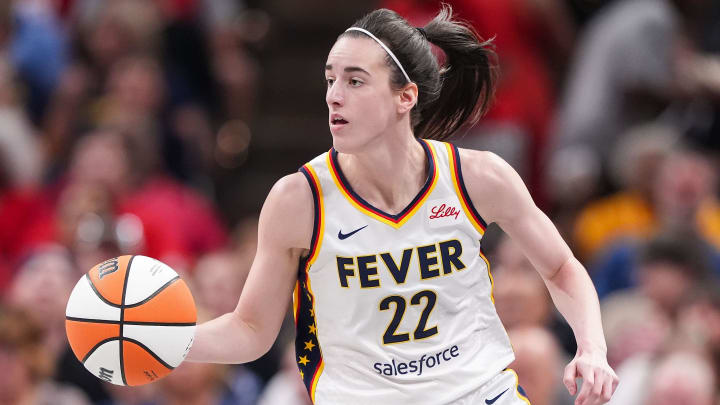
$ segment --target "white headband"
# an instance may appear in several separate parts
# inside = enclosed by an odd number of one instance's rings
[[[390,49],[381,41],[374,35],[370,32],[362,28],[356,27],[350,27],[344,32],[351,31],[359,31],[367,35],[378,43],[391,57],[397,65],[401,71],[408,82],[412,82],[403,67],[399,61]]]

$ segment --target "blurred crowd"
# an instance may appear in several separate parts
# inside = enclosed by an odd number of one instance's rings
[[[233,310],[255,254],[258,204],[251,198],[278,178],[273,175],[258,176],[257,162],[277,162],[272,152],[288,152],[287,134],[330,146],[329,133],[310,133],[268,107],[277,73],[313,87],[312,94],[322,94],[320,67],[339,30],[361,15],[347,16],[330,0],[307,1],[305,15],[288,1],[192,0],[0,0],[0,394],[0,404],[81,405],[310,404],[296,367],[291,314],[271,352],[254,363],[232,366],[185,363],[160,382],[139,388],[113,387],[88,374],[69,349],[64,330],[64,308],[71,290],[82,274],[104,259],[125,254],[142,254],[159,259],[176,269],[190,285],[203,321]],[[600,297],[610,362],[622,380],[611,405],[720,405],[720,204],[718,188],[720,153],[720,2],[706,0],[446,0],[485,38],[493,38],[499,62],[499,82],[494,104],[487,116],[455,141],[459,146],[494,151],[510,162],[523,177],[540,207],[550,216],[590,274]],[[561,405],[573,403],[561,382],[563,369],[576,350],[571,330],[555,310],[542,280],[513,242],[492,226],[483,243],[493,265],[495,303],[517,353],[514,368],[534,405]],[[357,2],[365,12],[381,6],[394,9],[416,26],[423,26],[440,8],[435,0],[386,0]],[[281,69],[269,69],[266,56],[280,43],[313,44],[319,56],[307,63],[291,54],[280,58]],[[285,29],[294,13],[311,25],[312,38],[292,37]],[[285,93],[278,97],[324,108],[323,99]],[[308,147],[287,158],[300,163],[326,150]],[[263,185],[249,186],[232,179],[251,172]],[[325,115],[305,119],[325,125]]]

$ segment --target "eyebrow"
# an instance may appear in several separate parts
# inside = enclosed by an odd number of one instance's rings
[[[363,68],[355,66],[349,66],[344,68],[345,73],[346,72],[361,72],[366,74],[371,77],[371,74]],[[325,70],[332,70],[332,65],[328,63],[325,67]]]

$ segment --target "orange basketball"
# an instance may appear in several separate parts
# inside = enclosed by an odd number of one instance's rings
[[[195,305],[189,288],[173,269],[157,260],[142,255],[117,257],[98,264],[79,280],[72,292],[66,308],[66,331],[70,345],[75,355],[92,374],[103,380],[114,384],[134,386],[149,383],[166,376],[183,361],[192,345],[197,317]]]

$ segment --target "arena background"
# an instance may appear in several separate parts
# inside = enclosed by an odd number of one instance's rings
[[[364,13],[381,6],[396,10],[416,25],[423,25],[439,9],[438,1],[210,0],[4,0],[0,6],[0,404],[308,404],[289,345],[293,335],[290,316],[272,351],[257,362],[236,367],[186,363],[158,384],[132,389],[104,385],[84,371],[68,349],[64,331],[64,309],[71,287],[92,265],[119,254],[146,254],[170,264],[189,282],[204,320],[234,309],[255,250],[256,216],[273,182],[331,146],[324,99],[323,64],[336,37]],[[720,368],[720,208],[717,183],[720,136],[720,3],[710,0],[459,0],[447,2],[485,38],[494,37],[500,79],[494,107],[475,127],[465,129],[454,142],[463,147],[491,150],[508,160],[523,176],[539,206],[549,215],[589,271],[601,299],[609,359],[622,381],[612,404],[637,405],[651,404],[718,405]],[[575,348],[571,331],[554,309],[542,281],[515,246],[495,226],[482,241],[493,265],[496,306],[517,351],[516,369],[533,405],[560,405],[573,403],[559,379]]]

